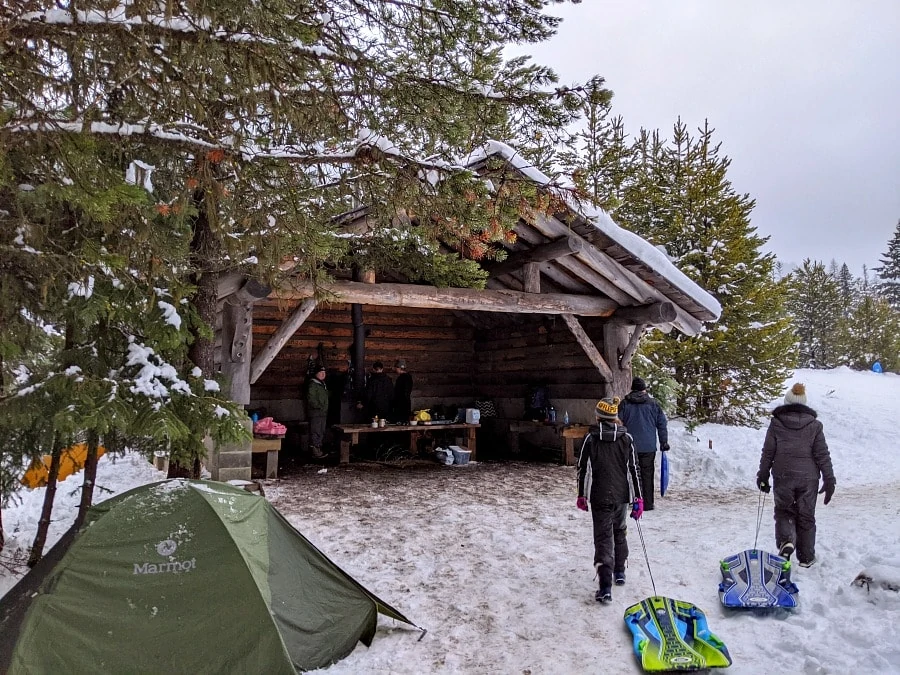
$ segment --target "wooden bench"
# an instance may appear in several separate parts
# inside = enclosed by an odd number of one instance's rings
[[[511,453],[518,454],[519,450],[519,434],[534,434],[550,429],[562,440],[563,449],[562,460],[564,465],[571,466],[576,462],[576,446],[589,430],[589,426],[577,424],[568,426],[561,423],[553,424],[528,420],[502,419],[497,418],[498,430],[506,435],[507,442]]]
[[[410,432],[410,452],[416,455],[418,437],[430,431],[437,431],[451,429],[466,429],[465,448],[471,452],[470,460],[475,462],[476,454],[476,431],[481,424],[442,424],[424,425],[420,423],[416,425],[387,425],[383,427],[374,428],[369,424],[347,424],[335,425],[333,428],[341,432],[340,457],[340,463],[349,463],[351,446],[359,444],[359,435],[370,433]]]
[[[266,453],[266,463],[265,478],[277,478],[278,462],[278,455],[281,448],[282,439],[253,438],[251,449],[252,454],[261,453]]]

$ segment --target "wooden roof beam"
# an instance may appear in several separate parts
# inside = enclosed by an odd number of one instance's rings
[[[429,286],[402,284],[369,284],[345,281],[338,281],[319,287],[321,301],[327,301],[387,306],[398,306],[473,311],[488,311],[514,313],[565,314],[609,317],[618,306],[612,299],[594,296],[546,293],[538,294],[509,290],[483,290],[464,288],[437,288]],[[294,300],[312,297],[316,294],[316,289],[309,281],[292,285],[285,284],[273,293],[275,297]],[[328,296],[334,296],[332,301]]]
[[[564,236],[556,240],[543,244],[527,250],[512,253],[503,261],[491,267],[489,271],[492,277],[499,276],[517,271],[527,264],[544,262],[561,258],[581,252],[584,247],[584,240],[579,237]]]
[[[636,325],[640,324],[651,325],[657,325],[670,323],[674,321],[677,315],[674,304],[670,302],[658,302],[652,304],[639,306],[621,307],[615,311],[611,318],[613,320]]]

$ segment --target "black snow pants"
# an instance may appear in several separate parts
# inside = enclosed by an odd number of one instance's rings
[[[812,479],[800,476],[779,476],[774,478],[774,511],[776,544],[779,549],[786,542],[790,541],[795,545],[798,561],[803,562],[812,561],[815,556],[815,541],[816,533],[815,512],[819,478]]]
[[[593,526],[594,548],[594,563],[598,573],[600,588],[611,588],[613,571],[623,571],[628,557],[627,530],[627,518],[629,510],[629,504],[616,505],[599,505],[591,504],[591,511]]]
[[[310,448],[321,449],[326,431],[326,416],[325,411],[315,411],[310,413],[308,417],[310,438],[309,439]]]
[[[644,501],[644,506],[645,510],[650,510],[654,508],[654,496],[655,464],[656,452],[639,452],[637,455],[640,472],[642,497]]]

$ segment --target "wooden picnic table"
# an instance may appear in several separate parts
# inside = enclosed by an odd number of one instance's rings
[[[334,425],[333,428],[341,432],[340,451],[340,463],[349,463],[351,446],[359,444],[359,434],[377,433],[410,432],[410,452],[416,455],[418,438],[427,432],[454,429],[466,429],[465,448],[471,452],[470,459],[474,461],[476,457],[476,431],[481,424],[450,423],[442,424],[438,423],[426,425],[420,422],[416,425],[404,424],[389,424],[383,427],[373,427],[369,424],[348,424]]]

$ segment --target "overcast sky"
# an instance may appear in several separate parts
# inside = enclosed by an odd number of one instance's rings
[[[641,127],[663,130],[667,139],[679,114],[693,132],[708,118],[725,153],[732,161],[729,177],[737,191],[750,194],[758,203],[751,219],[761,234],[772,238],[767,246],[787,266],[808,258],[846,262],[858,276],[864,264],[877,265],[900,218],[900,0],[756,0],[744,3],[721,0],[586,0],[582,4],[554,6],[550,12],[565,18],[558,34],[551,42],[527,48],[537,62],[553,66],[563,84],[582,82],[595,73],[603,76],[615,94],[612,112],[623,116],[628,133],[634,137]]]

